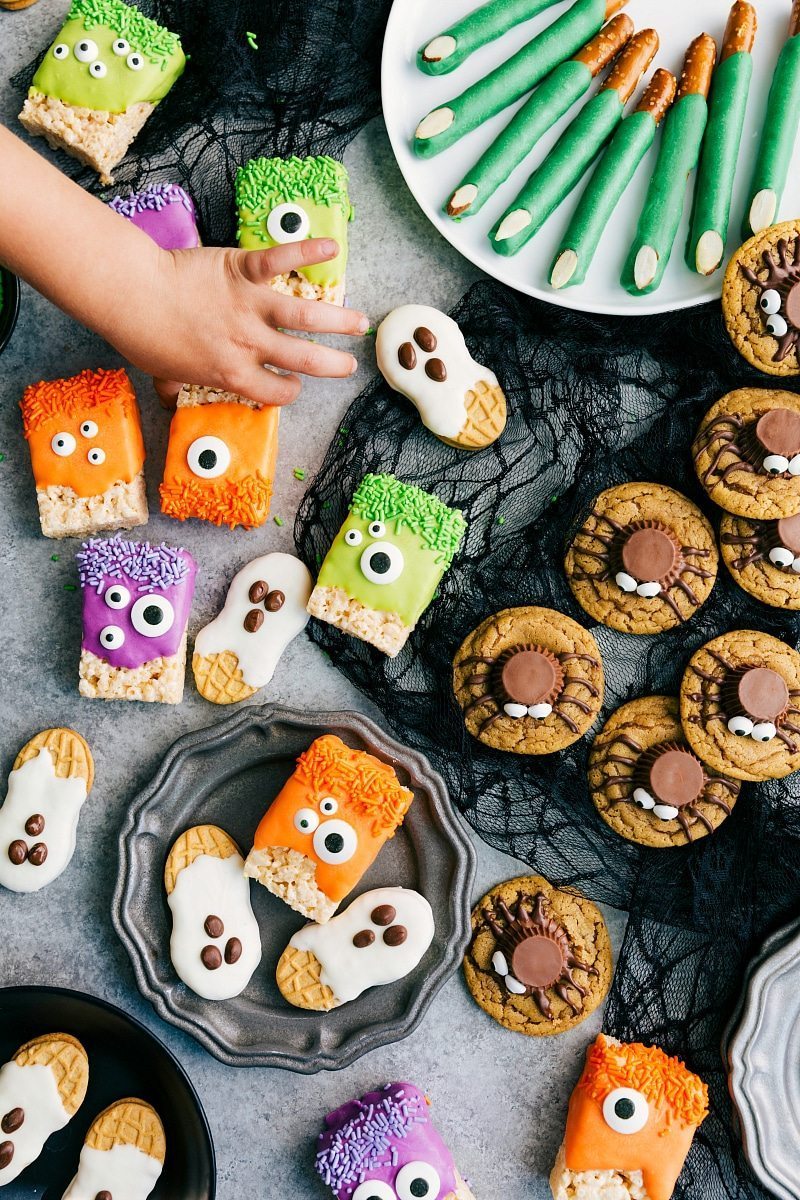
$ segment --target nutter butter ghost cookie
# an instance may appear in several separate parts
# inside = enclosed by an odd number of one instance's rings
[[[507,412],[506,399],[494,373],[472,359],[457,323],[439,310],[424,305],[405,305],[391,311],[379,326],[376,338],[376,350],[378,367],[391,387],[406,396],[416,407],[425,426],[441,440],[460,449],[476,450],[492,444],[505,429]]]
[[[726,394],[706,413],[694,441],[692,450],[697,476],[710,498],[727,512],[753,520],[774,520],[795,515],[800,509],[800,398],[792,392],[767,389],[743,388]]]
[[[39,1157],[49,1137],[66,1126],[85,1100],[89,1079],[89,1062],[85,1049],[77,1039],[64,1033],[52,1033],[38,1036],[20,1047],[11,1060],[0,1068],[0,1187],[6,1186]]]
[[[147,523],[148,515],[144,473],[145,450],[135,394],[125,370],[86,370],[74,377],[39,383],[27,387],[20,405],[33,468],[42,534],[48,537],[60,538],[135,527]]]
[[[162,1121],[154,1108],[140,1099],[126,1098],[111,1105],[97,1116],[88,1130],[80,1156],[78,1172],[64,1193],[63,1200],[147,1200],[160,1178],[166,1156],[166,1141]]]
[[[109,207],[144,232],[163,249],[172,250],[195,248],[201,244],[197,227],[195,206],[191,198],[183,188],[173,183],[156,183],[126,197],[116,196],[109,203]]]
[[[318,1140],[315,1169],[337,1200],[474,1200],[472,1192],[459,1173],[452,1155],[430,1120],[430,1100],[417,1086],[406,1082],[396,1082],[344,1104],[326,1117],[325,1128]]]
[[[787,644],[767,634],[750,630],[738,630],[724,634],[699,648],[691,658],[682,680],[680,699],[681,720],[685,736],[698,757],[716,771],[740,779],[758,781],[783,778],[800,768],[800,654]]]
[[[800,514],[771,521],[751,521],[725,512],[720,523],[720,543],[722,558],[736,583],[755,598],[772,607],[789,610],[800,610]]]
[[[251,906],[249,881],[244,874],[244,861],[235,842],[225,831],[211,824],[187,829],[172,846],[165,866],[164,881],[173,924],[170,942],[170,955],[177,974],[188,987],[206,1000],[232,999],[244,990],[260,962],[262,953],[259,928]]]
[[[122,0],[73,0],[66,19],[35,73],[19,119],[30,134],[44,137],[52,148],[63,150],[97,172],[102,183],[112,183],[111,173],[156,107],[182,73],[186,62],[178,36]]]
[[[714,832],[731,812],[740,792],[740,784],[708,770],[691,749],[681,728],[678,700],[668,696],[648,696],[635,699],[615,710],[593,743],[588,774],[592,799],[601,818],[617,833],[628,840],[650,847],[685,845]]]
[[[688,621],[709,596],[716,578],[718,557],[712,527],[697,507],[682,495],[662,485],[647,483],[628,483],[604,491],[594,500],[590,513],[570,545],[565,561],[566,578],[576,599],[589,615],[622,633],[655,634]]]
[[[256,830],[253,846],[245,864],[245,872],[310,920],[320,923],[328,922],[346,895],[351,892],[389,838],[393,837],[413,799],[413,791],[401,785],[392,767],[368,753],[350,748],[335,735],[327,734],[317,738],[298,760],[295,770],[276,797]]]
[[[800,341],[800,228],[796,220],[769,227],[748,240],[733,256],[728,265],[723,285],[722,304],[726,327],[735,347],[746,360],[764,373],[786,377],[800,374]],[[800,36],[796,43],[800,49]]]
[[[188,619],[194,590],[196,566],[190,554],[182,549],[116,538],[89,540],[77,555],[82,601],[83,623],[79,691],[84,697],[180,703],[183,693]]]
[[[595,1200],[602,1195],[627,1200],[670,1200],[696,1132],[709,1111],[707,1086],[680,1061],[655,1046],[620,1042],[601,1033],[588,1049],[584,1070],[570,1099],[565,1135],[549,1180],[554,1200]]]
[[[295,934],[278,962],[276,977],[280,992],[293,1006],[318,1011],[327,1011],[355,999],[369,988],[398,981],[410,973],[422,959],[434,936],[433,915],[428,901],[416,891],[393,887],[371,890],[355,899],[346,910],[325,924],[310,924]]]
[[[557,889],[541,876],[526,876],[499,884],[478,903],[472,914],[473,937],[464,960],[465,979],[474,999],[487,1014],[507,1029],[532,1036],[558,1034],[577,1025],[601,1003],[609,988],[613,969],[610,941],[603,917],[595,905],[577,892]]]
[[[355,214],[348,195],[349,175],[343,164],[327,155],[301,157],[253,159],[237,171],[235,186],[238,220],[237,236],[240,248],[249,250],[270,248],[277,245],[320,237],[331,238],[339,244],[339,254],[328,262],[309,265],[270,280],[273,289],[289,295],[343,305],[345,298],[345,280],[348,251],[347,226]]]
[[[214,620],[200,630],[195,640],[193,669],[198,691],[209,701],[219,704],[236,703],[251,696],[270,682],[280,657],[290,641],[304,629],[309,619],[306,607],[313,587],[313,581],[305,565],[293,555],[275,552],[255,558],[239,571],[232,581],[222,610]]]
[[[93,759],[88,745],[80,735],[69,729],[55,728],[42,731],[30,740],[18,754],[9,777],[6,797],[0,809],[0,885],[12,891],[25,893],[38,891],[59,877],[69,864],[74,853],[79,815],[93,784],[94,774]]]
[[[400,652],[432,598],[461,544],[467,524],[459,510],[449,508],[436,496],[387,474],[367,474],[353,495],[348,515],[323,562],[308,605],[309,614],[371,644],[392,658]]]
[[[279,407],[257,405],[235,393],[187,384],[181,390],[171,424],[163,479],[160,489],[162,512],[177,519],[198,518],[218,525],[256,527],[265,523],[269,514],[278,444]]]
[[[535,607],[522,607],[503,610],[490,617],[468,635],[455,656],[453,667],[453,687],[469,733],[487,746],[519,754],[542,755],[563,749],[584,735],[596,719],[602,705],[604,678],[600,652],[592,635],[570,618],[553,610]]]

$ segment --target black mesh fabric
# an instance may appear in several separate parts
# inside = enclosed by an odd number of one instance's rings
[[[113,192],[125,193],[158,182],[177,182],[186,188],[197,202],[202,240],[207,244],[231,244],[236,240],[232,184],[237,167],[256,155],[327,154],[340,159],[353,136],[379,109],[379,64],[384,27],[391,0],[220,0],[137,0],[137,7],[179,35],[188,60],[186,71],[150,118],[125,159],[114,172]],[[61,154],[58,165],[90,190],[106,195],[93,172]],[[13,77],[22,99],[42,56]]]
[[[366,471],[388,471],[462,509],[469,523],[465,544],[406,648],[395,660],[321,622],[311,622],[310,633],[345,674],[378,706],[401,739],[428,754],[468,822],[489,843],[518,857],[560,885],[575,885],[593,899],[629,909],[631,916],[607,1011],[607,1031],[629,1039],[652,1040],[685,1058],[711,1085],[714,1112],[702,1127],[676,1194],[686,1200],[730,1200],[763,1196],[743,1159],[733,1127],[720,1050],[722,1029],[739,993],[745,962],[766,934],[800,908],[800,787],[795,779],[744,788],[733,814],[714,835],[686,848],[650,851],[620,839],[596,815],[585,783],[589,738],[548,758],[528,758],[490,750],[469,736],[451,690],[452,657],[465,636],[488,615],[509,605],[540,604],[565,612],[592,628],[603,654],[607,689],[603,715],[637,695],[677,692],[683,669],[693,650],[721,632],[738,627],[760,629],[797,644],[798,618],[761,605],[735,586],[723,566],[710,600],[686,626],[656,637],[630,637],[591,623],[571,597],[561,566],[566,543],[598,491],[631,479],[666,483],[692,497],[718,526],[719,513],[705,499],[693,473],[689,446],[700,418],[715,399],[734,387],[769,384],[747,367],[727,341],[717,305],[661,317],[619,320],[584,316],[530,300],[488,281],[476,284],[453,311],[474,357],[495,370],[509,400],[509,424],[498,444],[474,455],[447,448],[424,429],[411,405],[378,378],[352,405],[298,513],[295,534],[299,552],[313,570],[320,562],[346,513],[350,496]]]

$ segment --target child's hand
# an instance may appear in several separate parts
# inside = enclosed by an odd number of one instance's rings
[[[106,338],[135,365],[153,376],[162,402],[173,403],[182,382],[218,387],[238,393],[256,402],[283,405],[295,400],[302,386],[298,374],[339,378],[351,375],[357,368],[356,359],[350,354],[280,331],[293,330],[312,334],[364,335],[370,324],[361,312],[311,300],[301,300],[280,294],[269,287],[269,279],[309,264],[331,260],[339,253],[336,241],[313,239],[258,251],[208,248],[162,253],[148,306],[141,321],[131,323],[123,307],[105,331]]]

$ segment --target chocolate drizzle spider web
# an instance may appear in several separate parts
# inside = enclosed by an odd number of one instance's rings
[[[745,785],[733,813],[713,835],[683,848],[648,851],[618,837],[600,820],[589,798],[585,774],[591,736],[548,758],[525,758],[488,749],[469,736],[451,691],[452,658],[465,636],[487,616],[503,607],[531,604],[553,607],[592,627],[603,654],[606,677],[604,716],[633,697],[655,693],[676,695],[685,664],[696,648],[727,629],[756,628],[797,644],[798,618],[758,603],[733,583],[723,565],[710,599],[687,624],[652,638],[627,636],[591,622],[572,598],[561,567],[565,548],[600,490],[634,479],[668,484],[696,501],[717,528],[720,514],[705,498],[694,476],[689,448],[701,416],[720,395],[741,386],[769,387],[771,382],[748,368],[728,343],[717,307],[626,322],[563,312],[484,281],[475,285],[454,310],[474,357],[495,370],[509,400],[509,424],[498,444],[474,455],[448,448],[425,431],[411,405],[378,379],[353,403],[299,512],[294,533],[300,554],[314,571],[344,517],[349,497],[366,472],[387,471],[430,490],[464,512],[469,524],[464,546],[406,649],[394,660],[318,621],[308,631],[346,675],[380,708],[400,739],[427,753],[466,819],[487,842],[525,861],[557,884],[577,886],[592,898],[630,909],[631,916],[606,1018],[609,1032],[655,1042],[682,1056],[712,1085],[713,1114],[701,1129],[677,1194],[687,1200],[730,1200],[763,1196],[743,1159],[733,1128],[719,1046],[722,1029],[738,995],[745,963],[769,931],[800,911],[800,784],[795,776],[777,783]]]
[[[92,191],[109,196],[161,182],[180,183],[197,203],[202,240],[207,244],[233,244],[236,238],[233,181],[238,166],[257,155],[327,154],[340,159],[352,138],[379,109],[379,65],[384,26],[391,0],[190,0],[137,0],[138,9],[179,35],[188,60],[185,73],[158,106],[115,173],[112,189],[102,189],[95,174],[62,154],[58,166]],[[22,100],[55,29],[42,31],[42,54],[12,78]]]

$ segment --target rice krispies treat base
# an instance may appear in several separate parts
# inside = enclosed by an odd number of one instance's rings
[[[331,285],[318,285],[311,282],[303,276],[294,271],[287,274],[276,276],[271,280],[269,286],[274,290],[279,293],[297,298],[321,301],[343,307],[345,300],[346,288],[345,279]]]
[[[206,404],[225,403],[233,403],[240,404],[253,409],[259,409],[263,406],[236,393],[200,385],[183,385],[177,399],[177,407],[198,407]]]
[[[414,627],[405,625],[397,613],[374,610],[348,595],[344,589],[317,586],[312,593],[306,609],[312,615],[376,647],[389,657],[395,657],[404,646]]]
[[[115,668],[88,650],[82,649],[79,670],[79,692],[83,697],[110,700],[133,700],[174,704],[179,704],[183,697],[187,638],[184,634],[179,652],[173,656],[156,658],[137,668]]]
[[[146,495],[145,478],[143,470],[129,483],[120,481],[98,496],[80,497],[70,487],[56,486],[36,490],[41,528],[44,536],[52,538],[80,537],[102,532],[130,529],[147,524],[149,513]]]
[[[641,1171],[625,1172],[606,1170],[575,1172],[566,1167],[565,1146],[561,1144],[550,1177],[550,1186],[554,1200],[651,1200],[644,1186]]]
[[[322,924],[330,920],[339,905],[325,895],[315,881],[316,866],[312,860],[298,851],[285,847],[269,847],[260,850],[252,849],[246,860],[244,871],[245,875],[256,880],[293,909],[312,921]]]
[[[44,137],[51,149],[62,150],[97,172],[102,184],[111,184],[113,180],[111,172],[125,156],[129,147],[154,110],[154,105],[144,102],[134,104],[120,114],[68,105],[54,97],[36,93],[27,97],[19,116],[20,122],[31,135]]]

